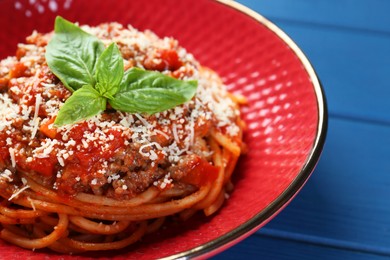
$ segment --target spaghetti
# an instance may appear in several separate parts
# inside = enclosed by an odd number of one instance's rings
[[[225,193],[232,191],[231,176],[238,158],[243,150],[242,135],[244,124],[240,118],[239,105],[245,103],[245,99],[228,93],[217,74],[211,70],[203,67],[172,38],[159,38],[150,31],[141,32],[131,27],[125,27],[115,22],[94,27],[82,26],[84,30],[99,37],[108,46],[112,41],[118,45],[122,55],[125,69],[137,67],[158,71],[179,79],[193,79],[198,81],[197,93],[191,101],[169,110],[151,115],[124,113],[110,109],[87,120],[70,125],[54,127],[53,123],[58,112],[70,93],[48,67],[45,60],[45,48],[52,34],[33,33],[24,44],[19,44],[16,55],[0,61],[0,237],[4,240],[27,249],[49,248],[60,253],[79,253],[87,251],[112,250],[125,247],[138,241],[146,234],[155,232],[163,225],[166,218],[175,214],[185,221],[200,210],[207,216],[215,213],[225,202]]]

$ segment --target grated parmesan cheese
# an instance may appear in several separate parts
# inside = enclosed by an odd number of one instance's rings
[[[27,189],[30,188],[28,185],[26,185],[20,189],[16,190],[16,192],[14,192],[8,200],[9,201],[10,201],[15,198],[16,198],[23,192]]]
[[[15,153],[15,149],[11,148],[9,148],[9,152],[11,160],[11,165],[14,169],[16,166]]]
[[[33,121],[32,119],[33,125],[33,129],[31,135],[32,140],[35,136],[37,132],[39,125],[40,118],[39,120],[38,116],[39,110],[42,100],[42,98],[41,94],[37,94],[36,97],[35,109],[34,114]]]
[[[3,171],[5,172],[0,173],[0,178],[6,179],[8,182],[12,182],[13,180],[12,176],[12,172],[10,170],[6,169],[6,170]]]
[[[120,47],[125,46],[134,54],[134,58],[126,59],[124,65],[143,68],[145,58],[160,49],[175,49],[183,65],[175,71],[177,78],[185,80],[198,80],[198,86],[196,96],[186,103],[171,109],[153,115],[119,112],[102,113],[77,124],[61,126],[55,129],[62,138],[56,139],[44,137],[44,133],[39,132],[39,126],[57,115],[70,93],[61,83],[56,83],[45,64],[45,47],[29,44],[19,44],[26,54],[19,60],[14,57],[0,61],[0,73],[8,74],[17,62],[21,62],[31,70],[31,77],[22,77],[11,79],[8,93],[0,93],[0,132],[5,134],[4,140],[10,155],[10,163],[13,168],[17,167],[17,158],[26,158],[26,164],[49,157],[56,164],[54,168],[59,170],[54,174],[58,178],[52,187],[57,190],[64,178],[62,174],[68,163],[80,159],[79,153],[94,153],[98,159],[93,166],[98,177],[90,180],[90,185],[104,184],[104,179],[108,183],[118,182],[123,190],[132,189],[122,180],[130,175],[126,171],[124,160],[133,160],[134,164],[139,162],[148,164],[137,168],[164,170],[160,165],[173,165],[184,161],[185,156],[196,154],[206,158],[212,154],[207,146],[202,150],[197,145],[196,141],[206,137],[202,130],[210,127],[223,128],[227,135],[233,137],[239,134],[240,129],[235,123],[239,112],[218,78],[212,73],[203,70],[193,56],[179,46],[177,41],[168,37],[161,39],[151,32],[140,32],[130,26],[126,28],[118,24],[112,23],[96,27],[82,26],[84,30],[97,36],[107,45],[115,41]],[[165,173],[163,178],[153,183],[163,189],[173,182],[170,173]],[[12,171],[0,173],[1,178],[8,180],[12,179]],[[77,134],[81,124],[86,124],[89,129]],[[35,31],[32,37],[42,37],[48,41],[50,34],[41,36]],[[15,138],[15,131],[24,133],[20,139]],[[154,62],[161,63],[160,57],[149,57]],[[121,175],[117,172],[119,167],[112,167],[112,164],[119,164]],[[80,176],[73,175],[74,180],[81,182]],[[165,75],[170,75],[171,71],[163,71]],[[13,96],[18,96],[18,100],[14,100]],[[52,123],[48,129],[53,130]],[[26,189],[27,185],[18,191]],[[81,185],[87,185],[84,181]]]
[[[36,211],[36,209],[35,205],[29,196],[28,198],[27,196],[27,199],[30,203],[33,210],[34,211]]]

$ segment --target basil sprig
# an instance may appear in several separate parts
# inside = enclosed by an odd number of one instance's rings
[[[133,67],[135,68],[126,71],[113,100],[109,101],[110,105],[115,109],[122,111],[131,113],[144,112],[151,114],[166,110],[184,103],[192,98],[196,91],[197,85],[197,81],[183,81],[170,77],[164,75],[158,72],[148,71]],[[134,102],[136,100],[139,102]]]
[[[117,45],[113,43],[105,49],[103,43],[97,38],[87,33],[78,26],[58,16],[55,21],[55,32],[46,49],[46,61],[51,70],[72,93],[61,108],[55,121],[55,125],[60,126],[77,122],[89,118],[106,110],[107,102],[116,110],[133,113],[145,113],[152,114],[166,110],[189,101],[196,93],[197,81],[182,81],[154,71],[148,71],[134,67],[124,72],[123,59]]]

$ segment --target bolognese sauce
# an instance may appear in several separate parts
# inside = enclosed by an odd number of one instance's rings
[[[243,124],[241,120],[238,103],[225,89],[217,74],[201,66],[174,38],[160,38],[150,31],[141,32],[130,26],[125,27],[117,23],[107,23],[96,27],[82,26],[82,29],[102,40],[105,45],[115,42],[118,46],[123,58],[125,70],[136,67],[157,71],[180,80],[198,80],[197,93],[193,99],[177,107],[151,115],[138,113],[129,113],[117,111],[109,107],[103,112],[89,119],[73,124],[57,127],[54,123],[58,111],[72,94],[50,70],[45,59],[45,48],[52,35],[35,32],[27,38],[26,43],[19,44],[15,56],[0,60],[0,188],[7,187],[2,193],[3,198],[9,202],[22,198],[26,189],[31,188],[34,183],[61,197],[71,198],[83,193],[126,202],[153,188],[158,193],[168,193],[178,189],[187,191],[173,197],[182,197],[197,191],[202,187],[216,183],[219,188],[218,193],[223,195],[224,191],[223,187],[229,182],[230,172],[223,176],[219,176],[221,169],[231,163],[233,168],[241,149]],[[230,152],[223,153],[219,163],[215,162],[215,151],[222,148],[226,142],[233,147]],[[217,200],[216,195],[211,200],[208,206]],[[201,208],[201,201],[196,208]],[[96,216],[91,213],[88,217]]]

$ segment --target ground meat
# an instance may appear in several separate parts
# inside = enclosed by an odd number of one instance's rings
[[[194,161],[195,162],[201,158],[197,155],[193,154],[192,155],[188,155],[183,157],[179,162],[177,165],[170,166],[168,169],[173,180],[179,181],[189,172],[190,172],[194,165]]]
[[[82,192],[120,199],[129,199],[153,186],[163,190],[173,186],[192,192],[215,177],[216,167],[211,165],[211,153],[207,143],[212,128],[217,130],[219,125],[234,125],[239,114],[234,103],[228,96],[218,77],[213,77],[211,71],[205,71],[193,57],[172,38],[160,38],[151,32],[140,32],[131,27],[126,28],[116,23],[111,23],[93,27],[84,26],[83,29],[99,38],[107,46],[114,41],[118,45],[124,59],[124,69],[136,67],[160,71],[165,75],[184,80],[196,80],[198,84],[196,96],[191,100],[174,108],[153,115],[116,111],[108,106],[106,111],[85,120],[61,127],[55,127],[53,123],[60,109],[72,94],[49,69],[45,59],[45,48],[53,33],[43,34],[35,32],[27,38],[26,44],[19,44],[16,56],[0,61],[0,101],[3,108],[0,112],[0,169],[9,169],[14,173],[17,169],[24,172],[47,188],[68,196]],[[206,181],[200,181],[205,176]]]
[[[135,195],[145,190],[156,181],[161,178],[165,175],[165,171],[163,169],[159,168],[150,167],[147,171],[137,171],[127,172],[125,176],[120,179],[113,182],[113,186],[115,193],[120,195],[124,194],[128,194]]]

